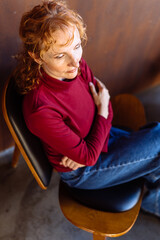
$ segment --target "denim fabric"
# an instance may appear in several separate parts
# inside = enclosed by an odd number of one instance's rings
[[[62,180],[68,184],[69,186],[84,189],[98,189],[113,186],[133,180],[138,178],[143,177],[145,180],[147,191],[143,199],[142,206],[143,209],[148,212],[153,213],[160,217],[160,123],[154,122],[145,126],[136,132],[130,132],[126,131],[113,127],[111,129],[109,142],[108,149],[108,153],[101,153],[97,162],[94,166],[80,168],[74,171],[64,173],[60,173]]]

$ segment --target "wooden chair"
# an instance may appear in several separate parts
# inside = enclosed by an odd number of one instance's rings
[[[133,182],[106,189],[98,190],[83,190],[71,189],[62,182],[60,182],[59,193],[59,200],[60,206],[65,217],[76,226],[86,231],[93,233],[93,240],[104,240],[107,236],[112,237],[120,236],[128,232],[134,224],[137,218],[140,209],[142,197],[142,186],[141,181],[135,181]],[[15,142],[15,150],[13,155],[12,166],[16,167],[20,151],[33,175],[39,185],[43,189],[47,189],[52,175],[53,170],[46,157],[39,139],[29,132],[25,124],[22,113],[22,97],[16,92],[13,77],[11,77],[6,84],[3,92],[2,107],[4,117],[7,125]],[[115,97],[112,102],[115,113],[115,117],[113,123],[117,125],[131,127],[135,130],[145,124],[145,116],[143,107],[137,98],[131,95],[126,94]],[[99,196],[94,204],[98,204],[94,206],[87,200],[83,200],[91,195],[93,199]],[[99,203],[103,205],[101,209]],[[107,206],[108,203],[113,206]]]
[[[17,93],[15,86],[13,77],[10,77],[6,83],[4,89],[2,97],[2,110],[4,118],[11,134],[15,142],[15,148],[12,160],[12,166],[16,168],[20,153],[21,153],[33,175],[38,183],[42,189],[46,189],[48,187],[52,174],[52,168],[47,159],[41,144],[40,140],[30,132],[26,126],[23,118],[22,109],[22,96]]]

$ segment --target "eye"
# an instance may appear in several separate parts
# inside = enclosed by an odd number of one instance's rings
[[[76,45],[75,48],[76,49],[77,49],[81,47],[81,43],[80,43]]]
[[[63,58],[64,54],[60,54],[54,57],[57,59],[59,59]]]

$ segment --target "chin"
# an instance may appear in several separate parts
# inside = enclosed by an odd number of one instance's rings
[[[78,71],[77,71],[73,73],[68,73],[66,76],[67,79],[72,79],[76,77],[78,73]]]

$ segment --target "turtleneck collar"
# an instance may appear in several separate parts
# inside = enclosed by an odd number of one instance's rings
[[[57,89],[67,89],[75,82],[78,77],[77,75],[74,79],[69,79],[59,80],[48,75],[43,69],[42,67],[40,70],[39,76],[41,81],[50,88]]]

